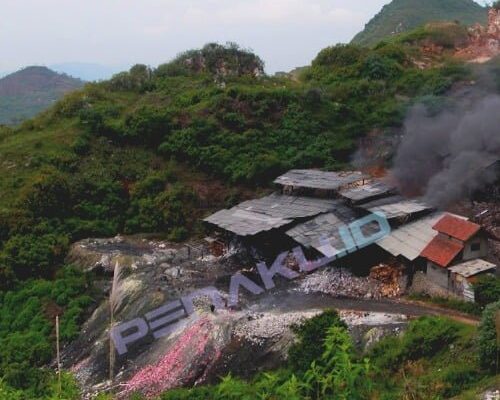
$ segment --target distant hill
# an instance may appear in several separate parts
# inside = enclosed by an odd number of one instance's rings
[[[0,79],[0,124],[9,125],[15,125],[28,118],[30,118],[51,106],[67,92],[74,90],[83,86],[84,82],[66,75],[57,73],[45,67],[37,66],[31,66],[6,76]]]
[[[432,21],[458,21],[463,24],[468,25],[472,25],[477,22],[485,24],[487,20],[487,9],[481,6],[472,0],[394,0],[389,4],[384,6],[382,10],[366,25],[364,30],[355,36],[351,43],[362,45],[370,46],[375,44],[387,37],[396,34],[408,31]]]

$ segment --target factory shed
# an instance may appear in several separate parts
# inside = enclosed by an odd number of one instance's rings
[[[317,170],[291,170],[275,179],[274,183],[280,185],[285,193],[315,193],[322,192],[327,194],[334,192],[353,186],[364,184],[366,180],[370,179],[369,176],[358,171],[332,172],[328,172]]]
[[[252,236],[291,224],[294,220],[304,218],[313,217],[319,214],[328,212],[336,208],[338,204],[338,200],[332,199],[323,199],[282,195],[277,193],[258,199],[246,201],[228,210],[224,209],[204,219],[204,221],[214,225],[224,230],[242,237]]]
[[[325,256],[330,257],[334,256],[334,249],[343,249],[345,245],[340,235],[339,230],[355,220],[356,216],[355,212],[348,207],[339,203],[334,211],[320,215],[309,221],[299,224],[286,232],[287,235],[307,249],[314,249]]]
[[[394,223],[404,223],[415,216],[430,212],[431,212],[432,208],[431,206],[420,200],[412,200],[406,199],[401,196],[393,196],[377,200],[359,206],[359,208],[368,213],[383,213],[387,219]]]
[[[347,200],[350,204],[357,205],[372,201],[395,194],[396,192],[396,188],[379,181],[374,181],[369,183],[359,186],[343,189],[339,192],[339,196]]]

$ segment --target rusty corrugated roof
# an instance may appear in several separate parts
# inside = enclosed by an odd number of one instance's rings
[[[464,247],[463,245],[452,240],[444,238],[440,236],[436,236],[424,249],[420,255],[425,258],[444,268],[448,267],[450,263],[451,263]]]
[[[466,241],[476,234],[481,228],[480,225],[478,225],[469,221],[458,218],[450,215],[447,215],[438,221],[438,223],[432,228],[440,232],[462,241]]]

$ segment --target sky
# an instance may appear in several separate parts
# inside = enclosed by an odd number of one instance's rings
[[[0,72],[14,71],[29,65],[49,65],[80,62],[100,64],[120,70],[136,63],[143,63],[154,67],[171,59],[184,50],[200,47],[209,42],[235,42],[254,51],[266,62],[266,72],[288,71],[298,66],[307,65],[323,47],[349,40],[390,0],[0,0]]]

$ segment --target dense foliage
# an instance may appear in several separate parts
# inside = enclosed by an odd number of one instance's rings
[[[204,172],[206,177],[220,177],[231,183],[265,185],[278,174],[291,167],[342,167],[349,160],[359,138],[372,129],[399,125],[411,98],[441,96],[456,82],[468,74],[462,66],[448,63],[443,66],[421,70],[410,61],[407,45],[386,43],[370,51],[351,45],[330,47],[320,52],[311,67],[302,72],[302,82],[262,76],[262,61],[256,56],[231,44],[225,46],[210,44],[202,49],[188,52],[154,70],[142,65],[137,65],[106,82],[87,85],[84,90],[70,94],[45,114],[5,136],[0,143],[0,150],[8,159],[2,165],[6,173],[0,184],[3,195],[0,202],[0,274],[6,287],[15,279],[21,280],[31,277],[50,277],[62,263],[69,243],[90,236],[109,236],[119,233],[160,232],[174,240],[181,240],[198,228],[195,222],[211,201],[201,202],[184,166]]]
[[[479,279],[474,285],[474,289],[475,297],[476,302],[483,307],[500,299],[500,278],[496,276],[484,276]]]
[[[91,298],[87,295],[89,283],[86,277],[80,272],[70,267],[66,267],[58,272],[57,280],[50,281],[44,280],[34,280],[26,283],[14,291],[0,292],[0,377],[0,399],[15,398],[14,393],[20,399],[33,399],[48,396],[54,392],[50,384],[52,372],[44,368],[54,357],[55,351],[54,338],[56,314],[60,316],[60,336],[63,343],[75,338],[79,332],[79,325],[86,308],[92,303]],[[70,379],[66,381],[68,388],[73,386]],[[6,393],[11,393],[12,397],[4,397]]]
[[[481,365],[485,368],[490,370],[498,374],[500,370],[500,301],[496,301],[498,302],[488,305],[483,313],[481,324],[479,328],[479,349]]]

